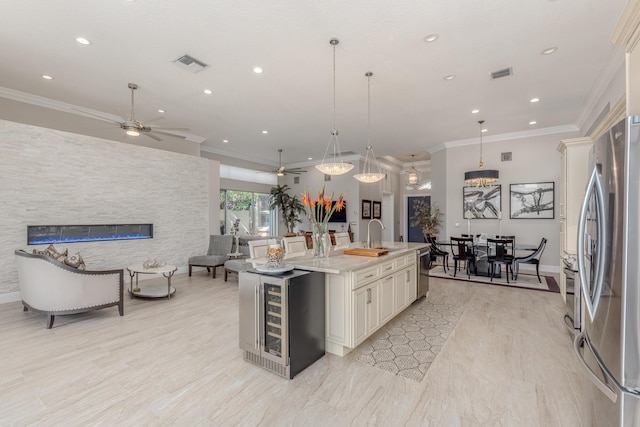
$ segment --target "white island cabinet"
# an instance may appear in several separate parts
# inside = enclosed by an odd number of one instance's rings
[[[332,252],[328,258],[323,259],[311,258],[307,256],[287,259],[286,262],[298,269],[324,272],[326,287],[326,352],[342,356],[347,354],[416,300],[417,296],[417,264],[416,250],[425,246],[425,244],[413,243],[383,242],[383,247],[391,249],[388,254],[378,257],[371,257],[351,255],[344,255],[342,250]]]

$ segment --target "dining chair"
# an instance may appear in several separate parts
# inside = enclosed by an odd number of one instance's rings
[[[335,232],[334,235],[335,242],[334,249],[335,250],[348,248],[350,246],[351,242],[348,232]]]
[[[547,240],[546,238],[542,238],[539,247],[532,253],[526,256],[520,257],[516,257],[514,260],[514,267],[512,273],[513,280],[517,280],[519,268],[520,263],[534,264],[536,268],[536,274],[540,284],[541,280],[539,273],[539,264],[541,256],[546,246]]]
[[[487,238],[487,245],[490,250],[488,253],[487,260],[490,265],[490,277],[492,282],[495,272],[496,265],[505,265],[505,272],[507,283],[509,283],[509,271],[513,276],[514,250],[513,240],[507,239],[497,239]]]
[[[515,240],[516,236],[514,235],[497,235],[496,234],[495,239],[510,240],[514,241],[513,242],[513,246],[515,249],[516,243],[515,245]]]
[[[270,242],[268,238],[263,240],[256,240],[248,241],[247,243],[249,247],[249,255],[251,259],[260,258],[266,258],[267,253]],[[254,268],[258,266],[258,263],[252,262]]]
[[[460,237],[462,238],[450,237],[451,242],[452,254],[454,261],[454,277],[456,277],[459,263],[465,263],[468,277],[470,279],[470,264],[474,264],[474,270],[477,270],[476,261],[476,256],[473,244],[473,238],[469,237]]]
[[[430,244],[430,260],[432,263],[437,260],[438,257],[442,257],[442,263],[445,273],[447,272],[448,260],[449,252],[443,250],[438,247],[434,237],[430,235],[426,235],[424,238],[425,242]]]
[[[294,236],[292,237],[285,237],[283,238],[285,257],[302,256],[306,254],[307,248],[306,240],[305,236]]]

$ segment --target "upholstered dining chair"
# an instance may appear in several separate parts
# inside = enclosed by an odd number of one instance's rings
[[[487,260],[490,265],[490,277],[492,282],[495,272],[496,265],[505,265],[505,275],[508,284],[509,282],[509,271],[513,276],[514,250],[514,244],[512,239],[497,239],[487,238],[488,253]]]
[[[291,237],[284,237],[283,240],[284,247],[285,257],[290,258],[288,257],[302,256],[306,254],[307,248],[306,240],[305,236],[295,236]]]
[[[454,278],[456,275],[459,264],[465,263],[468,278],[470,278],[470,265],[473,264],[475,269],[477,269],[476,264],[476,255],[473,248],[473,238],[469,237],[460,237],[462,238],[450,237],[451,242],[452,256],[454,260]]]
[[[530,264],[534,264],[536,268],[536,274],[540,284],[541,280],[539,273],[539,264],[541,256],[546,246],[547,240],[546,238],[542,238],[539,247],[532,253],[526,256],[520,257],[515,257],[512,273],[513,280],[517,280],[518,273],[519,269],[519,265],[523,263]]]
[[[249,249],[249,255],[251,259],[258,258],[266,258],[269,245],[271,244],[269,239],[264,239],[262,240],[255,240],[247,242]],[[252,262],[254,268],[259,264],[255,262]]]
[[[425,242],[430,244],[430,259],[433,264],[434,260],[436,263],[438,257],[442,257],[443,267],[445,273],[447,272],[448,260],[449,252],[443,250],[438,247],[434,237],[430,235],[426,235],[424,238]]]
[[[348,232],[335,232],[334,235],[335,242],[334,249],[335,250],[348,248],[350,246],[351,242]]]

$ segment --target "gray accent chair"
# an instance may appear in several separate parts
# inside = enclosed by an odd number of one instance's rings
[[[229,259],[228,254],[232,251],[233,237],[232,235],[211,235],[210,238],[209,248],[207,254],[205,255],[190,257],[188,262],[189,266],[189,276],[192,276],[192,267],[206,267],[208,273],[212,268],[212,278],[216,278],[216,268],[224,266],[225,262]]]
[[[45,255],[32,254],[16,249],[15,253],[23,308],[25,312],[30,310],[47,314],[46,328],[51,329],[56,315],[76,314],[113,306],[117,306],[121,317],[124,313],[123,298],[123,269],[115,270],[93,271],[76,269]]]

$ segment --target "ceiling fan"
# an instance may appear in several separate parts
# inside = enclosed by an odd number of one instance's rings
[[[299,174],[307,171],[300,168],[289,168],[289,169],[282,165],[282,149],[278,149],[279,157],[279,167],[271,172],[276,173],[277,176],[284,176],[287,174]]]
[[[151,126],[145,124],[135,119],[134,96],[134,92],[138,89],[138,85],[134,83],[128,83],[128,87],[131,91],[131,109],[129,118],[127,119],[122,118],[122,121],[117,121],[105,116],[102,116],[87,112],[86,113],[100,118],[107,121],[117,124],[121,129],[125,130],[125,133],[130,136],[138,136],[142,134],[151,138],[157,141],[163,140],[155,134],[164,134],[172,136],[183,137],[182,133],[190,131],[188,128],[174,128]],[[156,118],[150,121],[158,120]]]

